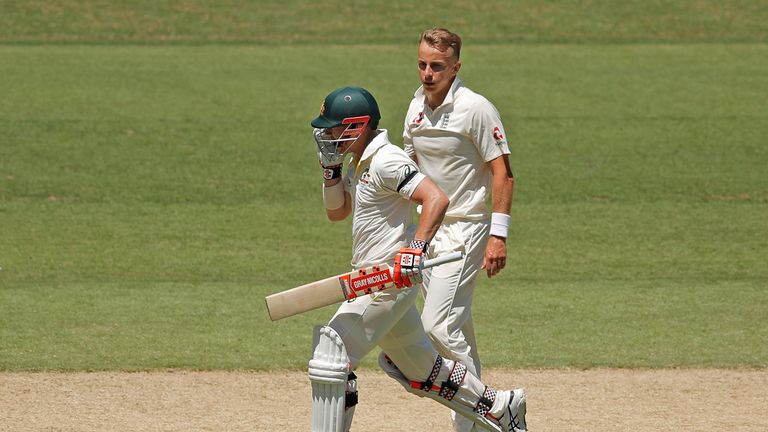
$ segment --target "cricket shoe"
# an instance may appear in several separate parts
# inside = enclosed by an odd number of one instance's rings
[[[506,400],[505,409],[497,419],[501,428],[502,432],[527,432],[527,428],[525,419],[526,409],[526,396],[523,389],[518,389],[507,391],[500,391],[497,396],[502,402]]]

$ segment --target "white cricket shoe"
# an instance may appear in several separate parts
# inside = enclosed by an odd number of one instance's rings
[[[503,432],[527,432],[527,428],[525,419],[526,409],[526,396],[523,389],[517,389],[508,391],[500,391],[497,397],[506,398],[508,401],[502,414],[497,419]]]

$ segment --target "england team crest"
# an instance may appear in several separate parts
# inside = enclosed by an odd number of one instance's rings
[[[496,143],[499,144],[504,141],[504,137],[499,127],[497,125],[493,130],[493,135],[494,139],[498,142]]]

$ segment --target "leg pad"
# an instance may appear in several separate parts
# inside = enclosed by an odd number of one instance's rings
[[[502,432],[500,425],[475,410],[476,407],[470,406],[460,402],[458,398],[454,400],[453,398],[449,399],[432,390],[448,388],[444,385],[440,387],[432,386],[427,390],[421,390],[424,386],[409,380],[386,355],[382,352],[379,357],[378,361],[379,365],[388,375],[399,383],[409,392],[421,397],[427,397],[432,399],[474,422],[476,426],[485,430],[493,432]],[[466,374],[466,366],[463,374],[459,368],[454,367],[451,374],[456,373],[457,381],[461,375],[461,382]],[[481,397],[478,393],[477,397]]]
[[[349,362],[343,341],[334,329],[327,326],[317,326],[315,330],[314,337],[313,356],[309,363],[308,373],[312,386],[312,432],[344,432],[346,426],[345,415],[347,399],[346,394],[348,384],[349,368]]]

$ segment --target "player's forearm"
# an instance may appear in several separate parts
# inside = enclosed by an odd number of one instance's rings
[[[514,177],[509,162],[508,155],[505,154],[494,159],[489,162],[489,167],[492,174],[492,212],[497,213],[502,213],[508,215],[510,212],[514,188]]]
[[[494,176],[492,184],[492,212],[497,213],[510,214],[511,206],[513,198],[514,188],[514,177],[509,177],[505,175],[503,176]]]
[[[422,210],[417,229],[414,235],[414,239],[425,240],[423,241],[430,242],[436,233],[442,221],[449,204],[448,198],[443,194],[436,194],[427,198],[421,202],[422,206]]]
[[[510,212],[514,189],[514,180],[507,156],[504,155],[490,162],[493,177],[492,184],[492,210],[490,232],[491,238],[505,242],[507,237],[510,224]],[[488,248],[497,249],[496,253],[490,254],[497,257],[500,252],[501,244],[496,244],[495,241],[489,241]],[[495,268],[485,267],[489,269],[489,277],[496,273]]]
[[[329,220],[334,221],[334,222],[343,220],[347,218],[351,212],[351,205],[347,202],[344,206],[338,209],[330,210],[326,208],[326,213]]]
[[[340,221],[345,219],[351,212],[351,198],[348,193],[344,190],[343,185],[340,178],[329,179],[324,181],[323,190],[323,199],[327,216],[332,221]]]

